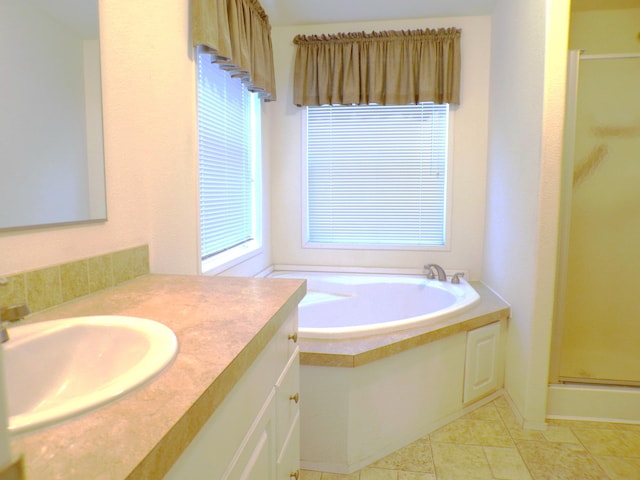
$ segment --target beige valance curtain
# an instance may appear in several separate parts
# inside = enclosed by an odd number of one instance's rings
[[[232,75],[242,77],[248,84],[249,90],[259,92],[265,100],[275,100],[276,97],[270,22],[258,0],[191,0],[191,14],[192,42],[193,46],[202,46],[205,51],[214,55],[214,61],[221,64],[224,69],[231,71]]]
[[[401,105],[427,102],[459,104],[460,76],[460,29],[451,28],[432,30],[395,31],[364,33],[345,33],[326,35],[296,36],[293,41],[297,46],[294,76],[294,103],[299,106],[372,104],[387,105]]]

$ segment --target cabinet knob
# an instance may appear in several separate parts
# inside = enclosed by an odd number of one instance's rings
[[[292,334],[289,334],[288,336],[288,340],[292,340],[295,343],[297,343],[298,337],[298,333],[296,332]]]
[[[289,399],[294,401],[297,404],[299,401],[299,395],[298,393],[294,393],[296,394],[290,396]]]
[[[295,471],[290,473],[290,479],[292,478],[296,480],[300,479],[299,478],[299,470],[297,470]]]

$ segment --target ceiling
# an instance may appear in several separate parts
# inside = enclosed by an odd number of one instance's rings
[[[491,13],[496,0],[260,0],[270,19],[270,23],[275,26],[327,23],[351,22],[400,19],[434,17],[487,15]]]

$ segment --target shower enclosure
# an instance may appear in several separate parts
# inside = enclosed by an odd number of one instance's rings
[[[640,386],[640,53],[592,55],[573,50],[569,56],[570,60],[562,196],[560,254],[554,341],[552,383],[577,383]]]

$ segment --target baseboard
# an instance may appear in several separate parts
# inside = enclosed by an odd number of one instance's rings
[[[633,423],[640,424],[640,388],[596,385],[553,385],[548,386],[547,418],[596,421],[620,423]]]

